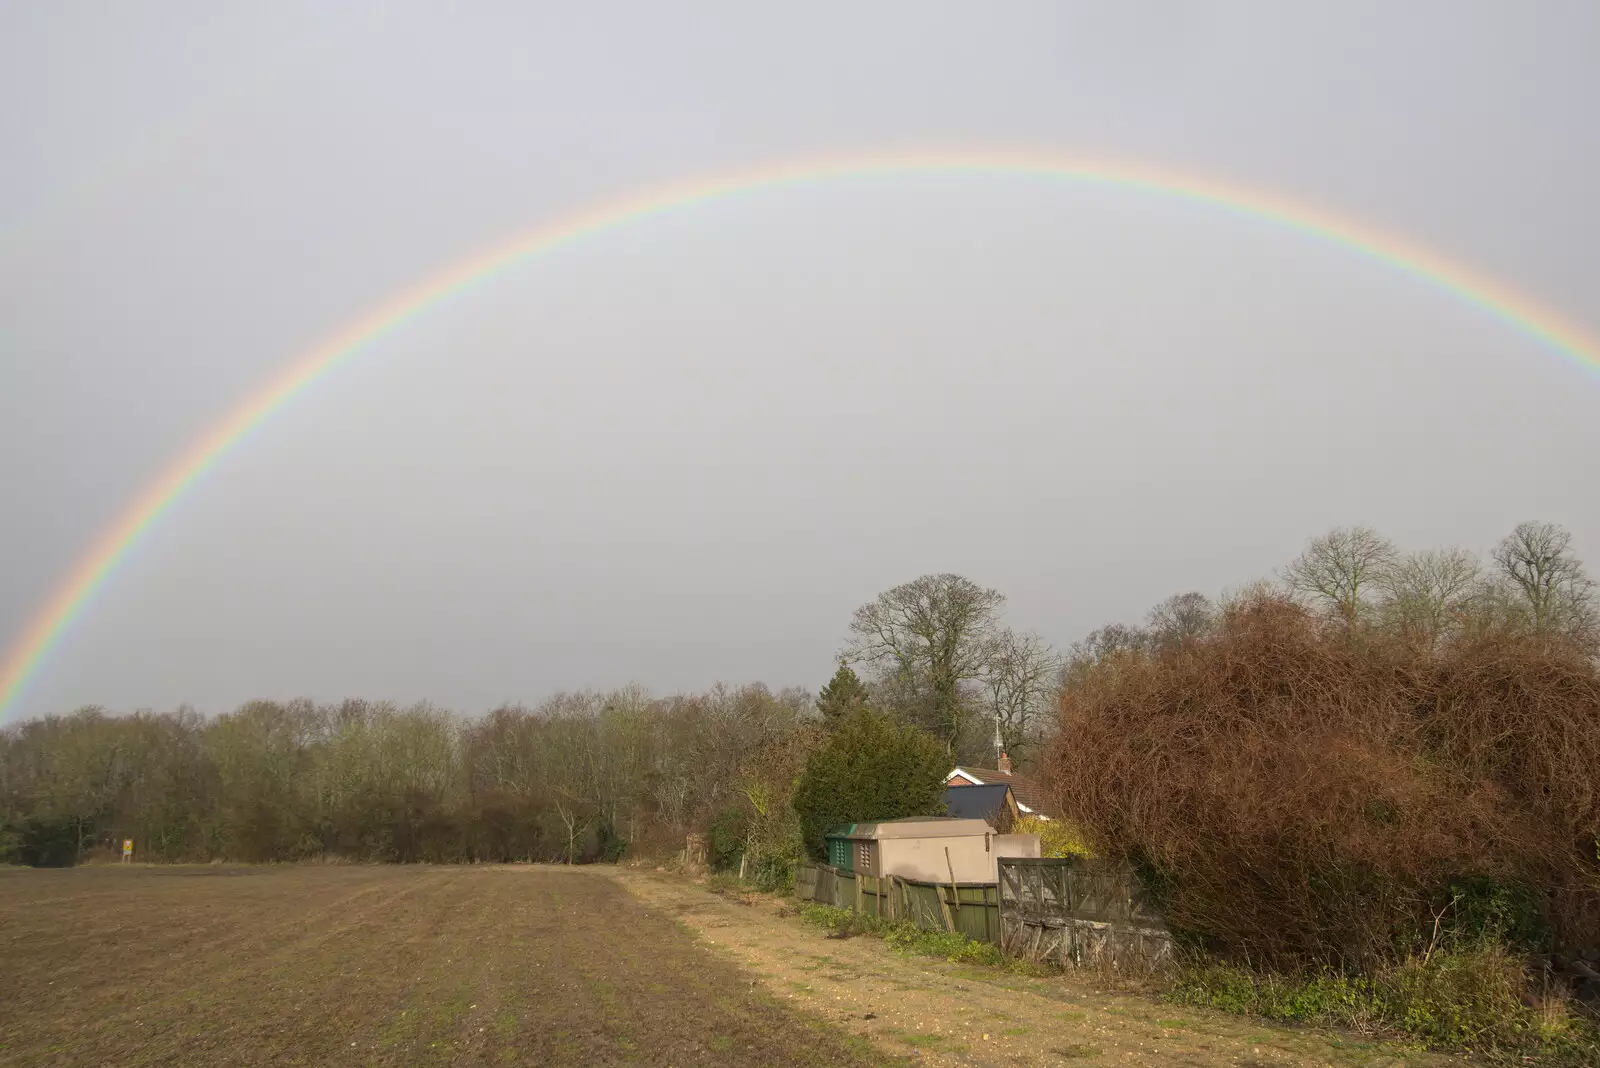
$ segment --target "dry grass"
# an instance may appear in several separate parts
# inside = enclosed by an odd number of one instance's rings
[[[730,964],[698,945],[674,919],[633,899],[615,880],[549,868],[393,867],[161,868],[0,871],[0,1065],[581,1064],[862,1064],[860,1042],[775,1003]]]

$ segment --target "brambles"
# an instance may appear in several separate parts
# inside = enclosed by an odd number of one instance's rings
[[[1600,688],[1585,581],[1559,530],[1527,523],[1496,552],[1494,574],[1459,550],[1403,557],[1371,530],[1339,531],[1316,542],[1288,573],[1290,589],[1255,585],[1175,642],[1128,628],[1104,628],[1076,649],[1048,767],[1061,804],[1102,854],[1129,859],[1193,956],[1171,995],[1181,1001],[1278,1019],[1408,1034],[1429,1045],[1535,1054],[1589,1064],[1600,1049],[1560,979],[1534,970],[1554,949],[1592,956],[1600,946]]]
[[[1065,696],[1053,771],[1063,805],[1103,851],[1137,859],[1163,879],[1169,922],[1227,954],[1287,967],[1327,964],[1372,965],[1425,949],[1431,939],[1475,936],[1464,879],[1499,888],[1503,899],[1538,891],[1537,916],[1518,920],[1526,939],[1588,945],[1600,939],[1600,871],[1593,858],[1594,829],[1600,825],[1600,677],[1582,655],[1510,634],[1454,643],[1436,651],[1369,635],[1357,640],[1282,597],[1262,593],[1230,604],[1214,632],[1178,651],[1119,656],[1114,670],[1092,671]]]

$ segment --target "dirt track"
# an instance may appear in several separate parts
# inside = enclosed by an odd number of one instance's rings
[[[1014,1067],[1036,1065],[1160,1065],[1221,1066],[1414,1065],[1418,1068],[1456,1062],[1383,1044],[1266,1026],[1239,1018],[1163,1005],[1147,998],[1106,992],[1082,976],[1035,979],[996,969],[956,965],[898,953],[876,938],[834,939],[792,917],[779,916],[779,903],[750,895],[741,898],[719,897],[678,879],[623,873],[619,877],[641,901],[678,915],[712,947],[754,973],[772,994],[872,1042],[883,1055],[910,1055],[922,1064]]]

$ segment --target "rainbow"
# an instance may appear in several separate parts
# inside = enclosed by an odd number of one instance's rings
[[[43,660],[134,544],[191,488],[279,408],[367,348],[458,293],[492,279],[524,261],[577,240],[651,217],[739,194],[838,179],[935,173],[961,173],[1070,182],[1154,195],[1213,208],[1310,237],[1387,266],[1465,302],[1590,371],[1600,368],[1600,345],[1577,326],[1506,285],[1400,237],[1278,195],[1233,184],[1142,167],[1026,154],[930,152],[788,163],[715,176],[658,189],[568,215],[449,266],[374,307],[301,354],[192,443],[118,514],[33,614],[0,663],[0,720],[4,719]]]

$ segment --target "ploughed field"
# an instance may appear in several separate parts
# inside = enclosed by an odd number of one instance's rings
[[[667,912],[638,900],[617,880],[553,867],[103,867],[56,871],[0,870],[0,1065],[376,1065],[451,1064],[852,1065],[870,1061],[865,1041],[779,1003],[732,961],[708,948]]]

